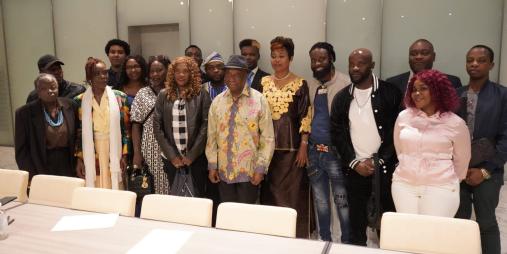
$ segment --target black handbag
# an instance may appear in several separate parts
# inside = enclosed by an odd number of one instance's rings
[[[148,170],[146,165],[142,165],[144,166],[140,168],[135,168],[128,166],[127,169],[127,190],[137,193],[137,198],[142,200],[145,195],[152,194],[154,193],[154,181],[153,176]]]
[[[173,195],[187,197],[195,197],[196,195],[196,189],[195,189],[191,173],[189,167],[184,167],[176,170],[176,173],[173,181],[171,185],[170,194]]]
[[[479,138],[481,139],[474,140],[472,141],[471,146],[471,159],[469,165],[470,168],[477,167],[481,163],[485,161],[490,161],[494,158],[496,154],[496,150],[494,142],[487,138]]]

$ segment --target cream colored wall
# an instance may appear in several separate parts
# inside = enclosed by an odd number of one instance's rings
[[[116,28],[116,0],[53,0],[53,10],[55,35],[56,55],[66,64],[63,66],[64,72],[64,77],[68,80],[81,83],[85,80],[85,73],[84,68],[87,58],[91,56],[99,58],[109,64],[104,49],[106,42],[111,39],[117,37]]]
[[[501,54],[499,58],[498,59],[501,59],[499,63],[497,59],[497,64],[498,66],[499,64],[500,74],[499,82],[505,86],[507,86],[507,1],[504,1],[503,16],[503,26],[502,39]]]
[[[221,54],[226,62],[228,58],[234,51],[236,46],[233,39],[233,6],[232,1],[222,0],[192,0],[190,3],[190,25],[191,43],[199,46],[203,52],[203,59],[212,52],[215,51]]]
[[[381,51],[382,7],[381,1],[361,0],[345,1],[329,0],[327,4],[327,20],[326,27],[327,41],[334,46],[337,59],[335,63],[336,68],[340,71],[346,73],[348,72],[348,57],[352,50],[362,47],[370,49],[373,55],[373,59],[376,63],[374,72],[378,74],[381,67]]]
[[[312,77],[309,61],[308,51],[315,42],[325,40],[325,25],[326,1],[322,0],[301,0],[297,1],[291,0],[278,1],[264,0],[234,0],[234,42],[235,48],[243,38],[253,38],[258,40],[261,45],[261,52],[260,66],[267,72],[272,72],[270,61],[270,41],[275,37],[279,35],[292,38],[295,45],[295,53],[293,61],[291,65],[291,71],[308,79]]]
[[[20,106],[24,105],[28,94],[34,88],[33,81],[38,73],[37,62],[38,58],[45,54],[54,54],[54,47],[51,4],[51,0],[4,0],[2,3],[4,17],[4,27],[9,79],[9,84],[12,101],[11,103],[13,111]]]
[[[11,106],[10,93],[10,89],[8,85],[8,77],[4,35],[3,26],[3,11],[2,2],[0,2],[0,145],[7,145],[13,143],[13,122]]]

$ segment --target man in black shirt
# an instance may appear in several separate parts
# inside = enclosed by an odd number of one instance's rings
[[[108,80],[107,84],[114,89],[118,89],[120,86],[120,79],[121,67],[126,57],[130,55],[130,47],[128,43],[122,40],[118,39],[112,39],[106,44],[105,48],[105,52],[110,62],[111,66],[108,72]]]
[[[68,81],[64,79],[63,70],[61,66],[65,64],[60,60],[54,56],[48,54],[40,57],[37,64],[38,64],[39,73],[45,73],[52,74],[56,79],[58,83],[58,97],[64,97],[72,99],[74,97],[84,92],[85,91],[85,87],[81,85]],[[28,103],[38,98],[37,91],[35,90],[31,91],[27,98],[26,103]]]

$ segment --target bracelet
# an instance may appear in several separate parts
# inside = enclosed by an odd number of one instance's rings
[[[140,167],[139,166],[134,164],[133,167],[133,169],[140,169]]]
[[[484,179],[486,180],[490,179],[491,175],[490,174],[486,169],[482,168],[480,170]]]
[[[301,143],[308,145],[308,141],[302,140],[301,139]]]

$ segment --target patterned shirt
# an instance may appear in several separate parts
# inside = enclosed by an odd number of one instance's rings
[[[175,142],[176,147],[182,156],[185,156],[186,154],[188,136],[187,129],[187,125],[185,105],[185,99],[176,99],[173,105],[172,111],[173,119],[172,123],[173,129],[173,135]]]
[[[473,136],[475,125],[475,119],[477,104],[479,92],[476,92],[469,88],[466,95],[467,99],[467,116],[466,120],[467,124],[470,134],[472,140],[473,140]]]
[[[298,77],[286,84],[282,88],[278,88],[271,76],[262,77],[263,94],[268,102],[271,111],[275,134],[275,150],[290,151],[298,151],[300,144],[302,134],[310,133],[311,129],[311,108],[308,84],[303,78]]]
[[[246,85],[243,91],[238,99],[234,101],[228,89],[213,100],[210,109],[208,119],[208,136],[206,148],[206,154],[208,161],[208,170],[218,169],[221,180],[230,183],[248,182],[254,173],[266,173],[270,162],[274,152],[274,133],[271,115],[267,100],[257,91]]]

